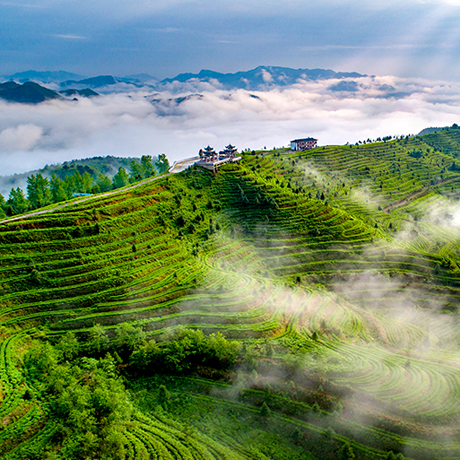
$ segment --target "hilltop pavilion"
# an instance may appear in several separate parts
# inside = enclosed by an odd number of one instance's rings
[[[226,148],[218,153],[211,147],[208,145],[205,149],[200,149],[199,154],[200,159],[194,164],[201,166],[214,172],[216,171],[219,166],[226,163],[239,161],[242,158],[237,156],[237,148],[231,144],[230,144],[225,147]]]

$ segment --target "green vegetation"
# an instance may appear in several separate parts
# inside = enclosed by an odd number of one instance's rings
[[[102,193],[124,187],[131,183],[157,175],[167,173],[169,168],[169,162],[164,154],[160,154],[155,160],[149,155],[142,156],[141,161],[130,159],[131,174],[129,175],[124,167],[120,166],[112,179],[98,170],[107,168],[107,164],[95,161],[96,167],[91,166],[91,161],[83,166],[78,162],[72,162],[72,168],[65,163],[62,168],[47,167],[42,170],[45,174],[52,172],[50,180],[41,173],[33,174],[27,177],[27,198],[20,187],[12,188],[7,201],[0,194],[0,218],[21,214],[27,211],[45,207],[51,204],[63,202],[77,196]],[[108,157],[106,162],[110,165],[112,158]],[[98,157],[92,160],[101,160]]]
[[[0,455],[6,459],[85,459],[89,458],[152,459],[450,459],[459,458],[460,325],[458,303],[460,296],[460,234],[458,226],[459,172],[460,130],[455,127],[420,136],[361,143],[357,146],[328,146],[305,152],[246,152],[239,163],[223,165],[216,175],[196,167],[121,190],[54,208],[50,212],[5,222],[0,225]],[[29,179],[28,201],[31,208],[52,202],[66,188],[56,179],[48,191],[36,173]],[[114,183],[124,186],[168,165],[161,156],[156,163],[145,159],[127,171],[118,170]],[[16,189],[18,205],[27,198]]]

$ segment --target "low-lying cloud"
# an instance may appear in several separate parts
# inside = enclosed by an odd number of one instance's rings
[[[366,77],[350,80],[350,85],[336,85],[346,80],[300,81],[294,85],[281,88],[268,84],[264,91],[224,90],[208,82],[193,81],[180,86],[174,82],[155,95],[149,87],[130,92],[106,94],[101,97],[76,101],[52,101],[33,106],[0,102],[0,135],[1,175],[18,173],[66,160],[106,155],[125,156],[166,153],[170,161],[195,156],[199,149],[209,144],[219,150],[230,141],[240,149],[256,149],[286,146],[292,138],[311,136],[319,138],[319,144],[342,144],[381,136],[415,133],[426,127],[450,125],[460,120],[460,85],[454,83],[385,77]]]
[[[43,132],[42,128],[33,124],[21,124],[14,127],[7,128],[0,132],[0,151],[7,152],[14,152],[20,150],[30,150],[37,144],[42,136]]]

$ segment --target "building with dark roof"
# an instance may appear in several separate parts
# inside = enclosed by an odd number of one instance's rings
[[[230,162],[234,162],[238,161],[242,158],[237,155],[237,151],[236,147],[229,143],[224,150],[217,153],[213,148],[208,145],[205,149],[200,149],[199,154],[199,160],[195,164],[203,167],[212,171],[216,171],[218,166]]]
[[[299,139],[293,140],[291,142],[291,150],[294,151],[302,151],[312,149],[318,146],[317,145],[318,140],[310,137],[308,138]]]

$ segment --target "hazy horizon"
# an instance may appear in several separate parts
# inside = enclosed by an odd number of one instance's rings
[[[263,65],[277,65],[296,68],[325,68],[379,75],[391,74],[401,77],[455,80],[460,77],[460,48],[458,26],[460,15],[460,2],[456,0],[409,0],[403,3],[392,0],[373,2],[369,0],[328,0],[319,3],[294,0],[287,2],[235,1],[183,0],[148,2],[137,0],[127,3],[120,1],[79,2],[47,0],[30,0],[26,2],[0,1],[0,76],[27,70],[64,70],[90,76],[112,73],[119,75],[147,73],[161,79],[183,72],[197,72],[203,68],[223,72],[234,72]]]

